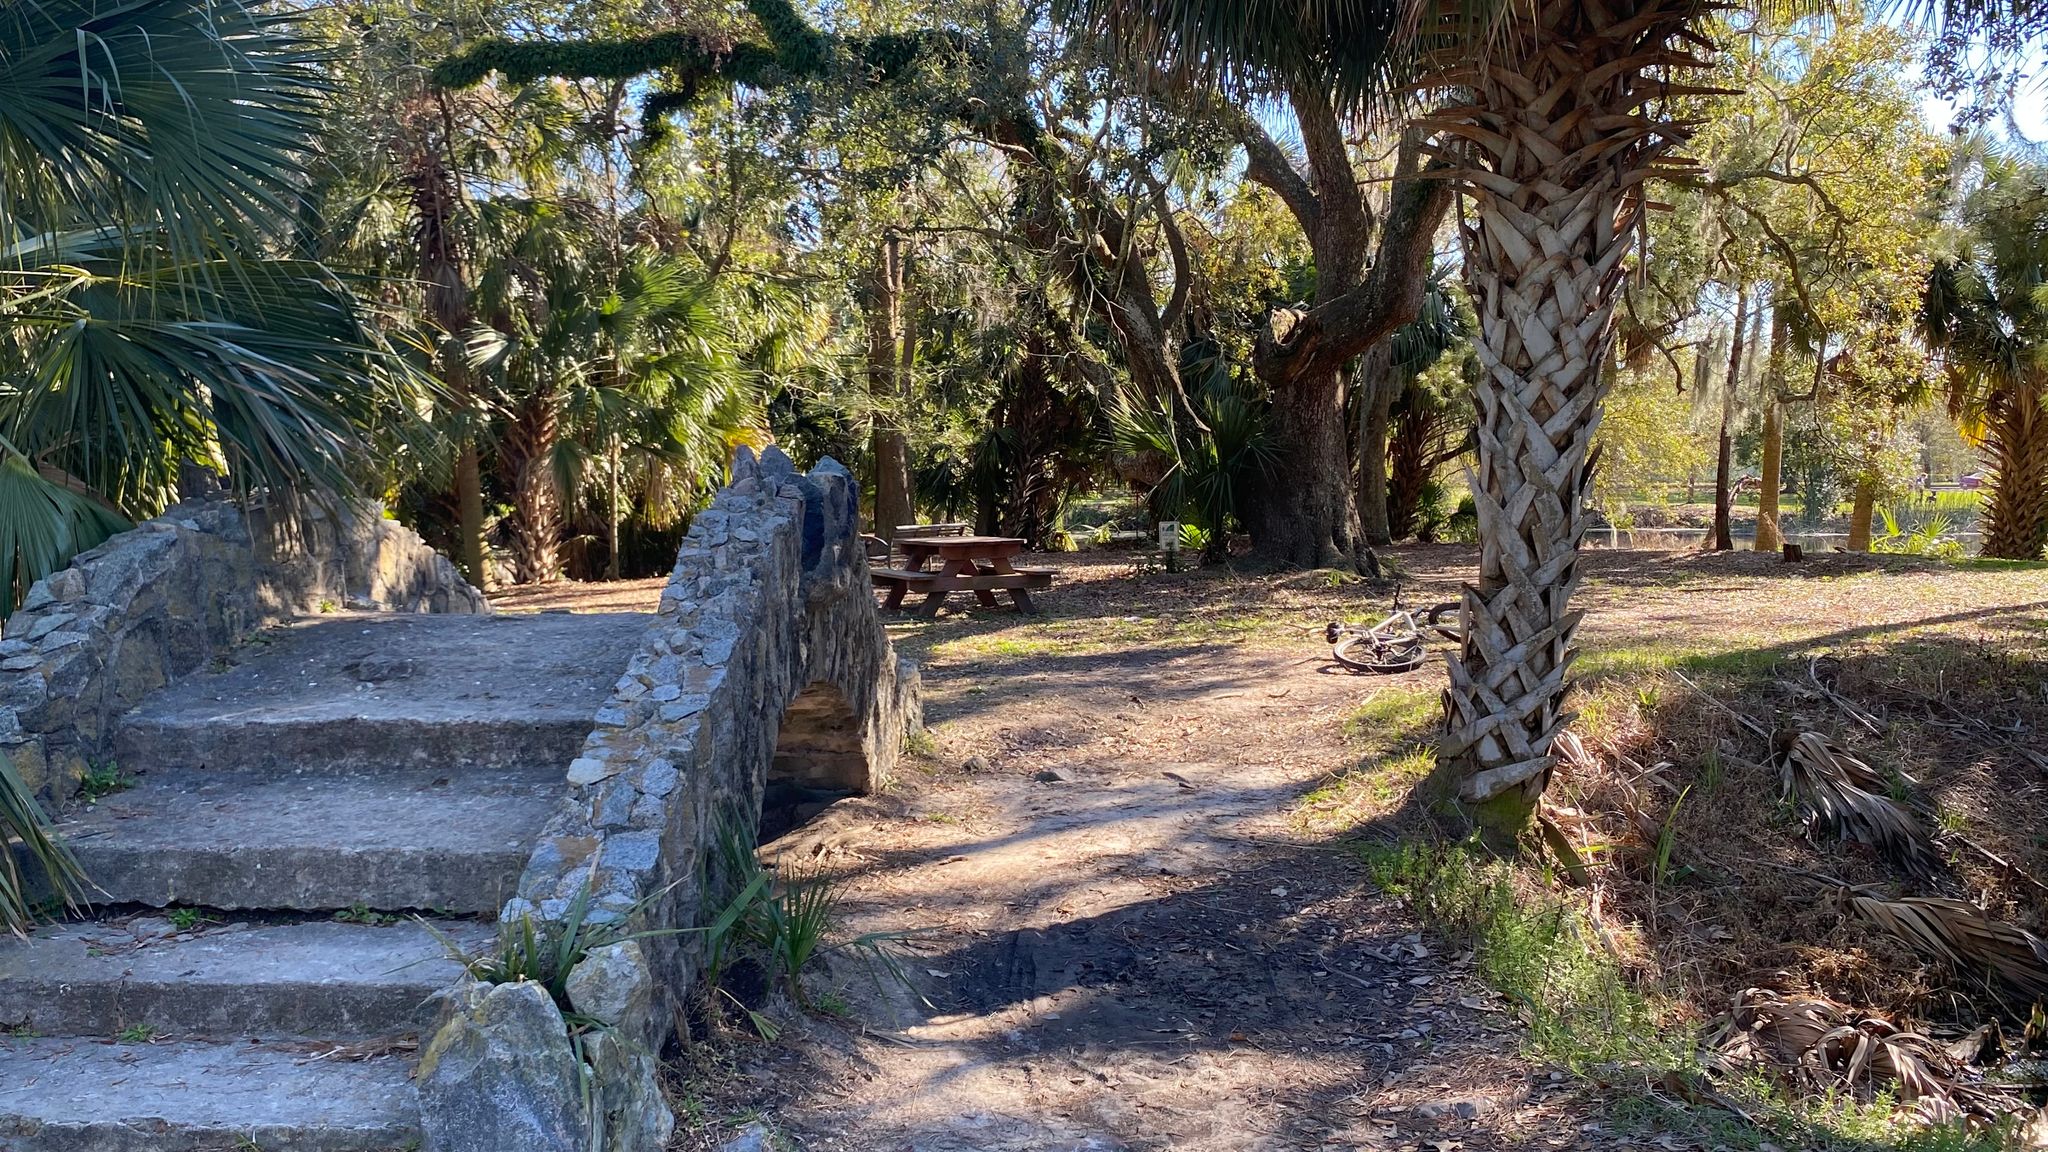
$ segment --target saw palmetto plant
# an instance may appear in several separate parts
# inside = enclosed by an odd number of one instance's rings
[[[0,10],[0,563],[0,615],[19,589],[132,518],[154,514],[173,494],[181,463],[222,467],[243,487],[347,487],[349,457],[393,385],[379,376],[349,287],[319,265],[290,257],[284,242],[302,222],[305,169],[316,148],[322,87],[318,48],[299,36],[292,21],[230,0],[21,0]]]

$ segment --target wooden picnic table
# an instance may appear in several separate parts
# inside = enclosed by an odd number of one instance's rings
[[[974,536],[899,537],[894,543],[904,551],[909,568],[872,570],[873,583],[889,592],[884,606],[892,610],[901,608],[905,595],[913,589],[927,593],[919,613],[934,618],[954,590],[972,590],[983,606],[996,607],[996,591],[1007,591],[1018,609],[1029,614],[1037,612],[1029,590],[1050,587],[1054,575],[1051,569],[1017,568],[1011,560],[1022,551],[1026,542],[1018,538]]]

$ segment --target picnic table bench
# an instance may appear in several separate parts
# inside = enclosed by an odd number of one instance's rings
[[[996,591],[1006,591],[1019,611],[1036,613],[1030,590],[1050,588],[1055,573],[1050,569],[1017,567],[1011,562],[1026,542],[1018,538],[964,536],[900,537],[894,542],[907,556],[906,567],[870,570],[874,585],[887,591],[885,608],[899,610],[907,593],[916,590],[926,595],[918,610],[925,617],[935,617],[953,591],[972,590],[982,606],[997,606]]]

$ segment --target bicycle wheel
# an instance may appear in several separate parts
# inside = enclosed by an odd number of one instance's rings
[[[1390,642],[1369,634],[1351,634],[1339,641],[1333,649],[1333,656],[1337,662],[1354,671],[1382,674],[1396,674],[1414,670],[1423,663],[1427,655],[1426,648],[1420,638],[1406,638]]]
[[[1462,603],[1456,602],[1446,602],[1431,607],[1426,614],[1427,624],[1440,635],[1454,642],[1463,643]]]

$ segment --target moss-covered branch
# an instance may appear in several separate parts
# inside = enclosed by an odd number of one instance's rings
[[[852,74],[881,83],[892,82],[929,54],[960,52],[968,47],[963,38],[945,31],[894,33],[861,38],[839,38],[812,27],[789,0],[749,0],[748,7],[766,34],[766,41],[733,41],[680,30],[639,37],[561,41],[517,41],[496,37],[482,40],[436,65],[432,77],[438,86],[454,89],[476,86],[494,71],[519,84],[545,78],[623,80],[658,72],[665,73],[666,88],[651,95],[643,109],[651,125],[660,115],[688,107],[704,92],[734,85],[769,88],[821,77],[843,62]]]

